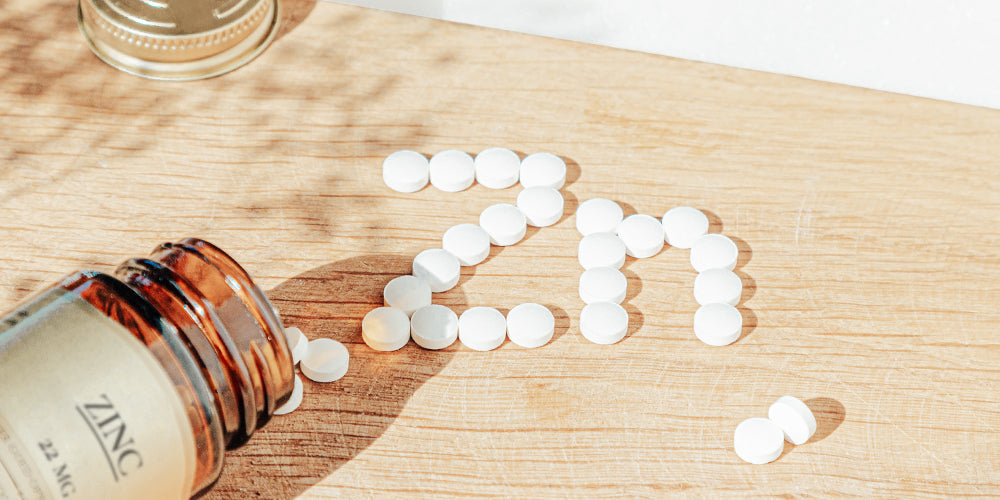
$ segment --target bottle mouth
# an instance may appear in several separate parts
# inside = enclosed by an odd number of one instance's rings
[[[148,258],[132,259],[122,264],[116,272],[117,276],[156,304],[163,314],[177,325],[200,365],[203,374],[216,395],[216,405],[221,417],[227,448],[235,448],[244,443],[255,430],[263,426],[292,393],[294,378],[294,368],[280,318],[264,294],[240,265],[221,249],[203,240],[188,238],[175,243],[165,243],[156,248]]]

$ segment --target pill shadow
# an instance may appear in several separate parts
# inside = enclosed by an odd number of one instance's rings
[[[782,451],[778,457],[775,461],[780,461],[789,453],[795,448],[795,445],[785,440],[783,443],[783,447]]]
[[[641,293],[643,288],[643,283],[638,274],[623,267],[621,271],[625,276],[627,280],[627,287],[625,300],[621,304],[628,314],[628,327],[626,335],[626,339],[637,333],[644,323],[644,316],[640,310],[629,302]]]
[[[582,174],[582,169],[579,163],[573,159],[565,156],[561,156],[565,163],[567,168],[565,185],[563,189],[579,180]]]
[[[835,399],[826,397],[808,399],[804,402],[812,412],[817,422],[817,428],[809,443],[821,441],[833,433],[839,427],[846,417],[846,410],[842,403]]]
[[[737,308],[742,317],[742,326],[741,333],[736,342],[740,342],[752,334],[757,327],[758,319],[754,311],[740,304]]]
[[[460,275],[459,280],[453,289],[461,287],[476,275],[477,264],[472,266],[460,266]],[[490,254],[481,263],[486,262],[492,258],[494,248],[492,245]],[[409,274],[408,272],[403,274]]]
[[[562,222],[575,214],[576,210],[579,206],[579,198],[573,193],[563,188],[561,191],[564,201],[563,213],[557,224]]]
[[[623,217],[627,217],[638,213],[635,207],[630,203],[619,200],[613,200],[623,209]]]
[[[741,269],[752,259],[753,252],[749,244],[741,238],[729,236],[737,246],[739,251],[737,263],[734,272],[740,278],[743,285],[743,289],[740,301],[737,307],[743,318],[743,326],[738,342],[741,341],[753,333],[756,328],[758,323],[758,319],[754,311],[745,304],[756,295],[757,288],[757,284],[754,278]]]
[[[702,208],[697,208],[704,214],[705,214],[709,221],[709,226],[708,233],[722,233],[724,226],[721,218],[715,213],[713,211]]]
[[[626,296],[624,301],[627,302],[638,296],[643,291],[643,283],[639,275],[623,266],[621,270],[622,274],[624,274],[627,280],[627,285]]]
[[[626,301],[621,304],[628,314],[629,319],[627,333],[625,339],[628,339],[638,332],[644,326],[644,314],[636,307]]]
[[[521,244],[529,240],[543,228],[541,228],[534,226],[528,225],[526,229],[525,236],[516,244]],[[491,257],[492,255],[492,248],[491,250]]]
[[[740,300],[740,304],[744,304],[749,301],[755,296],[757,288],[756,281],[748,274],[737,269],[733,272],[742,280],[743,289]]]
[[[752,260],[753,253],[749,244],[744,240],[740,238],[732,236],[728,237],[737,245],[739,253],[736,265],[736,269],[740,269],[746,265]]]
[[[237,498],[260,497],[286,499],[294,498],[333,473],[371,445],[391,426],[412,395],[423,383],[442,370],[453,356],[453,350],[432,351],[421,349],[411,342],[396,352],[377,352],[368,348],[361,339],[360,326],[363,315],[382,304],[381,289],[393,278],[410,272],[411,258],[407,256],[375,254],[350,258],[319,267],[295,276],[267,292],[286,325],[299,327],[310,339],[331,338],[346,344],[351,355],[350,368],[345,378],[333,383],[315,383],[303,377],[305,395],[301,407],[288,415],[275,417],[267,426],[257,432],[244,447],[228,453],[221,479],[203,498]]]
[[[542,304],[552,312],[555,321],[553,337],[550,342],[554,342],[569,331],[571,320],[570,316],[566,310],[552,304]]]

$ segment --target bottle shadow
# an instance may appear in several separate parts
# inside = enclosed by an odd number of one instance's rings
[[[415,391],[447,365],[453,355],[450,350],[431,351],[420,348],[411,342],[396,352],[377,352],[367,347],[361,339],[360,326],[365,313],[382,304],[382,290],[391,278],[410,273],[411,258],[403,255],[374,254],[349,258],[310,270],[283,282],[267,293],[287,326],[299,327],[310,339],[331,338],[342,342],[350,352],[350,367],[344,378],[332,383],[315,383],[302,376],[305,396],[300,407],[290,414],[275,417],[240,449],[227,453],[225,466],[218,482],[203,498],[244,498],[251,496],[274,498],[294,498],[333,473],[376,441],[393,423]]]

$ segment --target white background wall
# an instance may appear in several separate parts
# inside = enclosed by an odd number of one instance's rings
[[[1000,109],[1000,0],[566,0],[337,0],[347,3],[460,22],[667,55],[983,106]]]

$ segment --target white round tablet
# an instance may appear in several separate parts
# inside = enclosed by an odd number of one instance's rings
[[[285,330],[286,339],[292,355],[293,365],[299,363],[304,355],[309,341],[300,329],[295,327],[287,327]]]
[[[611,200],[600,198],[592,198],[581,203],[575,213],[575,222],[577,230],[584,236],[594,233],[603,232],[616,233],[619,224],[623,221],[623,210],[619,204]]]
[[[553,338],[555,324],[554,317],[550,310],[540,304],[532,303],[523,303],[511,309],[506,316],[508,336],[513,343],[526,348],[533,348],[543,346]]]
[[[783,396],[770,406],[768,413],[768,418],[782,429],[784,435],[784,439],[796,445],[802,444],[808,441],[816,431],[817,425],[814,415],[808,406],[800,400],[791,396]]]
[[[742,317],[739,311],[732,305],[721,303],[710,303],[698,308],[694,316],[694,330],[698,339],[711,346],[724,346],[735,342],[740,336],[742,329]]]
[[[424,281],[430,286],[431,291],[435,293],[443,292],[452,288],[458,283],[460,275],[460,264],[457,258],[451,253],[443,249],[429,249],[421,252],[414,258],[412,275]]]
[[[469,188],[475,180],[475,171],[473,158],[465,152],[454,150],[446,150],[436,154],[429,160],[429,180],[432,185],[442,191],[449,192],[458,192]]]
[[[422,279],[411,275],[405,275],[394,278],[385,286],[383,291],[384,305],[400,309],[409,316],[417,309],[431,303],[432,293],[430,285]]]
[[[738,456],[743,460],[753,464],[763,464],[771,462],[777,459],[783,450],[784,444],[784,438],[782,430],[773,422],[768,419],[758,417],[745,420],[738,425],[734,434],[734,448]]]
[[[462,344],[474,350],[481,351],[488,351],[499,347],[506,337],[506,319],[497,309],[489,307],[473,307],[463,312],[458,321],[458,336]]]
[[[550,153],[543,152],[528,155],[521,161],[520,170],[520,182],[524,188],[535,187],[550,187],[558,190],[564,186],[567,173],[566,163],[559,157]]]
[[[332,382],[341,378],[346,374],[349,364],[349,353],[345,346],[339,342],[328,338],[321,338],[310,341],[305,355],[300,363],[300,369],[303,374],[310,379],[317,382]]]
[[[410,319],[410,332],[413,339],[418,345],[426,349],[433,350],[443,349],[451,345],[456,340],[458,333],[458,317],[449,307],[437,304],[433,304],[417,310]]]
[[[462,266],[472,266],[480,263],[488,257],[490,249],[490,236],[480,225],[466,223],[456,225],[448,229],[444,234],[442,240],[442,248],[454,255]]]
[[[479,225],[489,234],[492,245],[507,246],[517,243],[525,236],[527,221],[525,216],[516,206],[509,204],[496,204],[488,207],[480,214]]]
[[[739,303],[742,293],[742,279],[732,271],[724,268],[705,270],[697,275],[694,282],[694,296],[699,305],[703,305],[711,303],[723,303],[735,306]]]
[[[608,232],[590,233],[582,238],[578,246],[578,261],[584,269],[590,269],[596,267],[612,267],[617,269],[622,267],[625,261],[626,251],[625,245],[616,234]]]
[[[516,153],[507,148],[494,147],[482,151],[475,157],[474,164],[476,181],[487,188],[494,189],[503,189],[511,186],[518,182],[521,160]]]
[[[417,152],[409,150],[400,150],[389,155],[384,159],[382,168],[383,180],[388,187],[398,192],[409,193],[419,191],[428,183],[429,175],[429,162],[425,156]]]
[[[665,241],[662,223],[655,218],[644,214],[634,214],[625,218],[617,228],[617,233],[625,245],[627,254],[637,258],[647,258],[656,255],[663,247]]]
[[[563,216],[564,202],[563,197],[557,189],[545,187],[524,188],[517,196],[516,205],[524,215],[528,224],[537,227],[546,227],[555,224]]]
[[[295,374],[293,386],[293,390],[287,402],[283,405],[274,411],[273,415],[284,415],[290,413],[299,407],[303,399],[303,384],[299,376]]]
[[[369,347],[377,351],[395,351],[405,346],[410,337],[410,319],[403,310],[393,307],[379,307],[366,314],[362,322],[362,338]]]
[[[584,271],[579,280],[579,293],[582,300],[587,304],[598,302],[612,302],[618,304],[625,300],[627,289],[627,278],[615,267],[595,267]]]
[[[666,241],[670,246],[683,249],[691,248],[696,239],[708,233],[709,221],[706,215],[699,210],[692,207],[682,206],[673,208],[667,211],[662,218]]]
[[[737,245],[729,238],[721,234],[712,233],[699,237],[691,248],[690,261],[696,271],[702,272],[708,269],[723,268],[733,270],[738,260],[739,252]]]
[[[598,344],[613,344],[623,339],[627,332],[629,316],[626,310],[617,303],[609,302],[594,302],[585,306],[581,312],[580,321],[581,332],[586,339]]]

